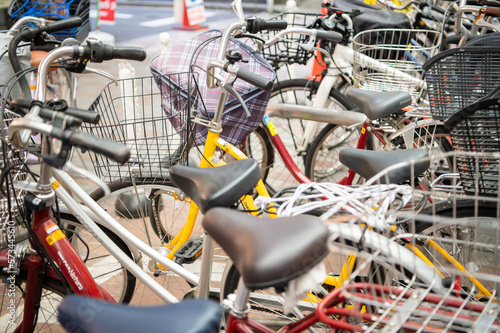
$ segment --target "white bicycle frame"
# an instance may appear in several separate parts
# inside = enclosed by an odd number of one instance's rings
[[[301,149],[305,150],[308,145],[313,139],[318,130],[319,121],[342,125],[353,126],[360,126],[367,119],[362,113],[346,110],[328,110],[327,108],[329,95],[331,90],[338,85],[341,76],[352,77],[355,52],[351,42],[348,46],[337,44],[331,57],[327,75],[322,80],[312,102],[312,106],[302,106],[294,104],[282,104],[269,106],[266,113],[270,116],[286,118],[297,118],[317,121],[308,121],[305,130],[303,139],[301,141]],[[361,54],[358,54],[360,61],[363,66],[375,71],[379,71],[421,87],[425,88],[425,81],[393,68],[377,60]],[[348,27],[352,28],[353,24],[351,18],[346,14],[342,14],[342,18],[348,22]],[[288,29],[277,34],[275,40],[286,34]]]

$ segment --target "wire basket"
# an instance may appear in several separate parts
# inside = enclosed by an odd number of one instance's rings
[[[287,211],[285,205],[292,204],[298,209],[290,215],[304,213],[307,208],[317,209],[316,203],[321,204],[325,196],[330,200],[323,205],[329,211],[322,216],[331,233],[329,247],[331,251],[325,260],[327,277],[318,296],[322,299],[316,313],[321,322],[340,331],[361,332],[497,332],[500,328],[500,307],[497,302],[500,289],[500,239],[499,196],[465,195],[455,183],[455,190],[444,193],[434,188],[423,191],[414,183],[409,186],[386,185],[374,186],[373,179],[358,187],[344,188],[336,184],[323,183],[314,185],[316,191],[292,194],[289,202],[280,201],[279,213]],[[464,154],[480,160],[486,156],[490,159],[499,158],[500,154],[470,153],[454,151],[442,156],[430,156],[425,160],[449,159],[451,165],[457,165]],[[389,172],[399,168],[401,164],[392,167],[378,176],[383,178]],[[377,225],[374,221],[384,222],[385,226]],[[380,212],[383,219],[376,219]],[[334,184],[336,193],[330,189]]]
[[[275,70],[279,69],[283,64],[296,64],[305,65],[314,54],[314,52],[305,50],[298,45],[308,43],[309,37],[302,34],[288,34],[286,38],[270,46],[265,47],[262,51],[263,57],[272,65]],[[288,28],[293,27],[310,27],[322,14],[304,13],[298,13],[286,12],[272,18],[278,20],[286,20],[288,23]],[[261,34],[264,39],[268,40],[276,35],[280,31],[268,31]]]
[[[19,228],[24,217],[24,198],[25,192],[14,187],[13,181],[23,181],[28,179],[28,171],[25,162],[28,161],[29,155],[25,152],[14,148],[3,139],[0,144],[0,167],[3,176],[1,186],[3,191],[0,194],[0,248],[10,245],[8,236],[12,234],[15,229]],[[2,128],[6,129],[12,120],[19,118],[18,115],[4,108],[2,119]],[[16,236],[20,235],[16,231]]]
[[[71,29],[59,32],[56,32],[52,34],[56,39],[61,40],[68,38],[75,38],[82,43],[88,36],[90,29],[89,19],[90,5],[90,0],[37,0],[33,1],[27,0],[13,0],[8,9],[8,13],[12,19],[17,19],[21,17],[28,16],[41,17],[50,20],[59,20],[71,17],[78,16],[82,19],[82,23],[81,27]]]
[[[447,120],[446,124],[451,130],[451,138],[453,145],[453,149],[459,152],[467,152],[479,154],[469,155],[463,154],[458,156],[457,167],[462,183],[465,192],[471,194],[498,196],[499,172],[500,162],[497,157],[487,155],[500,152],[500,100],[496,98],[479,101],[461,110]]]
[[[334,328],[352,332],[498,332],[500,328],[500,308],[497,303],[500,290],[500,221],[498,217],[498,197],[468,196],[458,193],[440,198],[434,197],[435,203],[417,211],[408,208],[399,211],[398,222],[392,224],[394,228],[374,234],[371,230],[366,230],[365,222],[355,218],[339,227],[339,217],[327,221],[332,233],[331,251],[339,255],[336,262],[355,261],[354,267],[342,281],[344,286],[335,289],[322,299],[317,312],[322,321]],[[415,196],[422,193],[418,190],[413,190]],[[407,201],[406,206],[412,207]]]
[[[146,179],[150,182],[162,183],[168,178],[170,166],[176,164],[187,164],[187,156],[189,152],[188,142],[191,126],[189,110],[197,104],[187,96],[193,97],[197,94],[190,94],[182,88],[174,89],[179,82],[186,82],[192,78],[192,73],[178,73],[162,76],[162,80],[172,82],[172,88],[167,92],[159,90],[154,77],[146,77],[120,80],[118,85],[111,83],[106,86],[90,107],[90,110],[97,112],[102,116],[98,125],[82,125],[83,129],[93,135],[105,138],[125,144],[131,149],[131,157],[127,164],[121,165],[101,155],[89,152],[90,158],[97,176],[109,183],[129,181],[134,178],[139,182]],[[169,104],[171,111],[169,119],[161,109],[164,104]],[[182,122],[183,127],[179,133],[172,125],[171,120],[175,122]],[[195,84],[192,91],[196,91]]]
[[[426,61],[438,51],[439,47],[441,34],[435,31],[427,30],[399,29],[373,29],[358,33],[353,40],[354,55],[353,64],[353,74],[359,85],[364,89],[375,91],[407,91],[414,97],[418,96],[424,86],[423,76],[424,72],[422,66]]]
[[[197,82],[206,82],[207,78],[206,68],[217,56],[221,40],[222,32],[217,30],[210,30],[173,46],[151,61],[150,68],[153,75],[158,76],[157,82],[166,95],[168,95],[172,85],[161,78],[165,74],[190,71],[196,74]],[[241,79],[237,79],[233,85],[234,90],[240,95],[252,115],[248,117],[241,104],[235,96],[229,95],[226,101],[220,123],[222,127],[220,138],[234,145],[239,145],[260,125],[272,91],[264,91]],[[219,102],[220,89],[209,89],[206,83],[197,87],[200,102],[197,117],[202,123],[197,124],[194,136],[193,145],[198,146],[204,145],[208,131],[207,124],[214,118]],[[250,47],[238,39],[230,38],[226,50],[238,50],[243,56],[244,62],[239,62],[238,66],[247,70],[263,78],[273,81],[276,75],[270,64]],[[164,110],[177,129],[182,122],[176,122],[175,117],[171,117],[169,105],[164,105]],[[188,88],[186,84],[179,83],[180,87]]]
[[[333,328],[340,329],[344,332],[453,332],[497,332],[500,328],[500,321],[498,315],[498,308],[495,303],[476,303],[462,298],[452,291],[445,295],[434,294],[425,289],[409,289],[366,283],[352,283],[336,290],[329,295],[318,307],[319,317]],[[349,309],[342,305],[347,303],[353,304]]]
[[[453,49],[447,50],[430,59],[424,66],[426,73],[426,80],[428,92],[428,96],[432,116],[438,120],[445,120],[456,112],[469,105],[481,98],[486,96],[500,85],[500,37],[495,37],[496,43],[489,46],[480,46],[474,45]]]

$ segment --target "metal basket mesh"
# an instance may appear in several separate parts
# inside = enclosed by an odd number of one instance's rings
[[[469,46],[445,51],[430,60],[424,67],[426,71],[426,80],[431,111],[432,116],[438,120],[444,120],[456,112],[481,98],[486,96],[500,85],[500,46]]]
[[[102,179],[108,182],[126,181],[132,178],[141,179],[149,178],[149,181],[163,182],[168,178],[170,166],[174,164],[187,164],[188,147],[187,143],[191,127],[189,107],[196,105],[185,96],[196,96],[174,86],[167,92],[159,90],[154,77],[148,77],[120,80],[118,85],[111,83],[105,87],[89,109],[101,114],[101,119],[98,125],[84,125],[83,129],[93,135],[110,139],[127,145],[131,150],[132,154],[128,163],[121,165],[103,156],[89,152],[95,172]],[[162,104],[168,103],[171,110],[170,117],[174,117],[176,121],[182,121],[183,126],[179,132],[174,128],[162,109]],[[189,80],[192,74],[188,73],[179,73],[162,76],[165,81],[180,82]]]
[[[375,29],[363,31],[355,36],[353,42],[354,53],[353,74],[359,85],[364,89],[375,91],[407,91],[414,97],[418,96],[424,86],[422,65],[433,55],[438,51],[441,36],[439,32],[427,30],[397,29]]]
[[[15,149],[9,144],[2,140],[0,143],[0,167],[3,176],[1,185],[3,190],[0,194],[0,243],[2,248],[8,244],[8,236],[12,230],[20,225],[24,217],[24,198],[25,192],[14,187],[13,181],[23,181],[28,178],[28,174],[25,163],[29,156],[26,152]],[[4,108],[2,122],[2,128],[6,129],[13,119],[19,118],[18,115]]]
[[[299,45],[307,42],[310,37],[299,34],[289,34],[282,40],[273,45],[264,48],[262,54],[264,57],[273,67],[276,71],[282,64],[298,64],[305,65],[314,54],[313,52],[302,49]],[[311,25],[321,16],[320,14],[304,13],[296,13],[286,12],[272,18],[278,20],[286,20],[288,23],[288,27],[307,27]],[[262,32],[262,37],[267,40],[275,36],[279,31],[268,31],[263,33]]]
[[[468,114],[466,118],[461,120],[450,132],[454,150],[462,152],[478,153],[480,157],[468,155],[458,155],[456,165],[466,193],[498,196],[499,170],[499,159],[488,157],[487,153],[496,153],[500,152],[500,101],[497,99],[492,99],[479,102],[468,109],[473,111]]]
[[[53,33],[52,35],[58,39],[63,40],[67,38],[75,38],[81,42],[87,37],[90,30],[89,20],[90,8],[90,0],[37,0],[33,1],[27,0],[14,0],[10,5],[8,11],[9,15],[14,19],[27,16],[41,17],[51,20],[59,20],[71,17],[78,16],[82,19],[82,23],[81,27]]]

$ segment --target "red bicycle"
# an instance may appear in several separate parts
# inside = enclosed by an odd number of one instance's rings
[[[55,111],[44,104],[48,71],[52,62],[62,57],[69,57],[82,64],[120,58],[144,61],[145,53],[141,48],[116,48],[90,39],[86,45],[60,47],[50,53],[40,66],[37,85],[37,101],[25,100],[14,100],[9,103],[9,110],[4,109],[4,128],[8,127],[9,140],[2,143],[3,154],[2,191],[5,196],[3,200],[11,213],[6,223],[6,237],[2,241],[2,250],[0,254],[0,275],[4,278],[2,302],[2,324],[8,332],[32,332],[48,328],[56,322],[52,301],[60,302],[62,296],[73,293],[113,302],[127,302],[132,296],[135,280],[129,280],[129,272],[115,267],[107,267],[107,271],[102,270],[104,264],[93,265],[93,258],[97,261],[105,255],[88,237],[74,217],[59,213],[54,190],[60,185],[52,177],[52,169],[64,166],[73,147],[94,151],[124,164],[129,158],[130,152],[126,146],[86,134],[73,129],[82,123],[82,119],[98,119],[94,113],[83,112],[82,118]],[[82,23],[79,18],[73,18],[23,30],[17,40],[30,39],[39,34],[77,27]],[[102,279],[108,273],[114,276],[120,275],[129,285],[117,288],[114,281],[105,287],[98,284],[109,278]],[[29,155],[40,157],[39,168],[25,161],[24,157]],[[5,119],[12,111],[24,116],[23,118]],[[108,230],[103,232],[119,243],[118,237]],[[32,133],[39,133],[41,138],[38,145]],[[126,247],[123,242],[117,246]]]

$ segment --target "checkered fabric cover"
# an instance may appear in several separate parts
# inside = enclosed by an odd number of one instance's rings
[[[151,70],[162,93],[162,107],[177,131],[182,135],[182,129],[186,128],[183,117],[176,117],[173,101],[168,100],[169,96],[169,89],[183,89],[187,92],[188,82],[175,82],[165,79],[164,75],[175,73],[193,71],[198,85],[199,95],[203,101],[197,100],[196,105],[199,117],[210,120],[213,116],[216,109],[220,89],[208,89],[206,85],[206,75],[205,71],[209,62],[217,57],[217,53],[222,33],[217,30],[211,30],[172,47],[168,51],[153,59],[150,65]],[[265,112],[271,92],[265,92],[238,78],[234,83],[234,88],[241,95],[252,115],[251,119],[247,117],[245,112],[234,96],[229,95],[222,118],[223,130],[220,137],[232,144],[240,144],[246,136],[257,128]],[[228,44],[227,50],[238,49],[243,55],[243,60],[248,62],[240,62],[236,65],[258,74],[263,77],[274,80],[275,72],[263,57],[250,47],[238,40],[231,38]],[[207,127],[196,125],[195,145],[203,145],[207,132]]]

